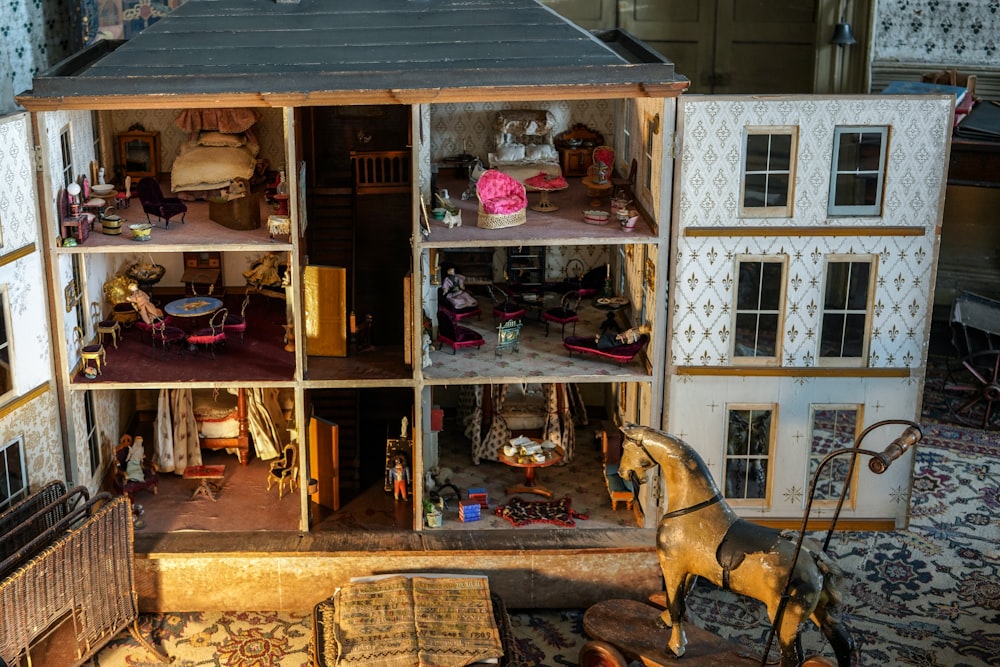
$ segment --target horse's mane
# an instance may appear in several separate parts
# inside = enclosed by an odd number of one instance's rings
[[[648,447],[654,447],[658,445],[663,448],[674,446],[682,451],[684,456],[695,465],[696,470],[689,467],[689,473],[702,475],[710,487],[717,491],[718,487],[711,472],[698,452],[685,441],[677,436],[642,425],[629,424],[622,428],[626,437],[643,443]],[[663,441],[669,441],[673,445],[668,445]]]

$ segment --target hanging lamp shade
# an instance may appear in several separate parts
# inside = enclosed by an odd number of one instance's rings
[[[856,40],[853,35],[850,23],[846,22],[845,17],[842,16],[840,22],[836,24],[834,32],[831,41],[832,44],[840,46],[847,46],[856,44]]]

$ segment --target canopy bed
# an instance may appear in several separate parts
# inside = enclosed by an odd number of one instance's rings
[[[548,110],[505,110],[498,112],[494,123],[496,147],[495,152],[489,154],[489,166],[511,176],[524,184],[527,179],[543,174],[550,179],[560,178],[562,174],[558,152],[555,147],[553,132],[556,118]]]
[[[226,389],[161,390],[157,422],[157,447],[161,471],[182,474],[186,466],[201,464],[201,449],[214,450],[223,449],[237,456],[242,465],[248,465],[250,445],[252,441],[257,458],[264,460],[278,458],[282,447],[290,441],[286,418],[279,400],[280,391],[274,388],[260,389],[239,387]]]
[[[463,387],[460,397],[460,417],[464,425],[465,435],[471,439],[473,463],[478,465],[482,459],[499,461],[503,446],[510,441],[512,434],[532,433],[550,441],[563,450],[565,463],[571,461],[574,453],[576,423],[587,424],[587,415],[578,389],[575,384],[553,383],[525,383],[505,385],[475,385]]]
[[[181,111],[173,124],[188,133],[190,139],[181,146],[171,168],[171,190],[189,199],[208,198],[229,187],[230,182],[238,177],[250,181],[257,172],[259,145],[253,126],[261,116],[255,109],[238,108],[234,109],[193,109]]]

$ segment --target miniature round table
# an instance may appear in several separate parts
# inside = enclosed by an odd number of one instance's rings
[[[583,183],[587,189],[588,196],[592,197],[590,205],[594,207],[598,207],[602,205],[602,197],[612,188],[612,184],[610,180],[603,183],[594,182],[589,176],[582,179]]]
[[[510,456],[501,451],[498,459],[507,466],[525,468],[525,483],[521,485],[513,485],[506,488],[507,495],[518,493],[531,493],[541,495],[548,498],[552,498],[553,492],[537,485],[536,474],[536,468],[546,467],[561,462],[565,454],[560,446],[553,449],[541,449],[546,456],[544,461],[537,461],[531,456],[522,456],[518,454]],[[532,438],[533,442],[540,443],[540,439]]]
[[[169,315],[180,318],[194,318],[213,314],[222,307],[223,303],[221,299],[207,296],[194,296],[178,299],[167,303],[164,307],[164,311]]]

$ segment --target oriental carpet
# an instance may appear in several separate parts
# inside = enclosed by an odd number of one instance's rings
[[[860,666],[910,665],[917,667],[978,667],[1000,665],[1000,443],[998,434],[930,422],[923,424],[924,440],[916,447],[911,523],[907,529],[889,532],[846,532],[835,535],[830,550],[846,572],[843,618],[860,647]],[[311,609],[298,612],[255,612],[142,614],[140,620],[144,635],[151,636],[173,658],[176,667],[311,667]],[[511,611],[512,627],[527,667],[573,666],[586,639],[582,629],[582,609]],[[758,653],[763,650],[769,625],[762,605],[700,582],[688,598],[692,621]],[[103,649],[96,660],[99,667],[134,667],[150,663],[152,657],[125,631]],[[803,634],[806,650],[832,655],[817,630],[808,626]]]

